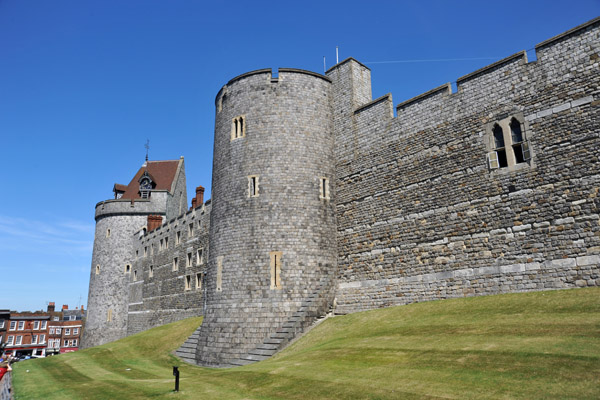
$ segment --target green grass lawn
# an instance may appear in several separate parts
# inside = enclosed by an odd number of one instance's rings
[[[229,369],[212,369],[188,366],[171,354],[201,322],[201,318],[193,318],[150,330],[103,346],[48,358],[24,361],[14,365],[13,382],[17,399],[141,399],[152,398],[183,399],[372,399],[492,398],[600,399],[600,288],[591,288],[456,299],[415,304],[347,315],[328,319],[284,351],[269,360],[248,366]],[[173,393],[172,365],[179,365],[181,373],[180,393]]]

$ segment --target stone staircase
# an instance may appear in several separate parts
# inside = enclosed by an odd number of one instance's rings
[[[304,332],[318,321],[323,320],[327,313],[331,311],[332,302],[330,298],[333,284],[331,277],[326,277],[319,282],[312,293],[302,302],[298,310],[283,324],[277,330],[277,331],[265,339],[262,343],[242,357],[230,363],[230,367],[246,365],[269,358],[277,352],[281,350],[300,334]],[[196,349],[197,349],[200,327],[198,327],[190,337],[175,351],[175,355],[179,357],[185,362],[196,365]]]
[[[175,355],[179,357],[184,361],[190,364],[196,365],[196,351],[200,329],[199,326],[190,337],[175,351]]]
[[[230,363],[231,366],[242,366],[267,359],[282,349],[287,345],[295,338],[318,320],[323,319],[325,315],[330,310],[331,304],[329,297],[331,291],[332,283],[330,278],[324,278],[316,287],[314,291],[302,302],[300,308],[274,333],[264,340],[262,343],[242,357]]]

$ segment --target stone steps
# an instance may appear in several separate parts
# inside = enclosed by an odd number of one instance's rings
[[[175,351],[175,355],[179,357],[184,361],[190,364],[196,365],[196,350],[198,342],[200,328],[199,326],[189,338]]]
[[[242,366],[267,359],[282,349],[307,328],[314,325],[327,316],[319,315],[319,309],[322,301],[328,301],[325,297],[328,291],[331,287],[331,283],[326,278],[319,283],[315,289],[301,304],[300,308],[295,312],[291,316],[276,332],[265,338],[263,342],[243,356],[236,360],[230,362],[230,366]]]

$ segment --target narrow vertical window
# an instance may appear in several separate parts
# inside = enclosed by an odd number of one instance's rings
[[[112,321],[112,309],[109,309],[107,313],[107,320],[105,321],[110,322]]]
[[[149,278],[152,278],[153,276],[153,267],[151,264],[149,267]]]
[[[258,197],[259,193],[259,176],[257,175],[250,175],[252,176],[248,176],[248,197]]]
[[[528,150],[528,148],[524,142],[521,126],[520,122],[516,118],[512,118],[510,125],[511,135],[512,141],[512,145],[515,157],[515,163],[522,163],[529,159]]]
[[[185,290],[190,290],[191,288],[191,277],[190,275],[186,275],[185,278]]]
[[[111,230],[109,229],[107,229],[106,236],[108,238],[109,238],[111,234]]]
[[[223,260],[224,256],[220,256],[218,257],[217,258],[217,268],[216,287],[216,291],[222,291],[222,278]]]
[[[493,133],[495,148],[495,152],[497,153],[497,157],[499,168],[503,168],[508,166],[504,137],[502,128],[498,124],[494,124]]]
[[[165,249],[168,249],[169,248],[168,241],[168,237],[165,237]]]
[[[324,177],[320,177],[322,178],[319,178],[319,197],[320,199],[329,200],[330,198],[329,179]]]
[[[196,290],[201,289],[202,279],[202,273],[196,273]]]
[[[178,259],[179,258],[175,257],[174,256],[173,261],[172,271],[177,271],[178,269]]]
[[[96,265],[95,272],[96,275],[99,275],[100,273],[100,265]]]
[[[232,142],[234,140],[245,136],[245,116],[238,116],[238,117],[232,119],[231,138]]]
[[[164,247],[164,239],[160,239],[159,246],[159,251],[162,251]]]
[[[125,274],[126,273],[130,273],[131,269],[131,265],[129,264],[127,264],[124,269]]]
[[[187,252],[186,264],[186,268],[188,268],[192,266],[192,254],[190,251],[188,254]]]
[[[198,249],[197,250],[197,258],[196,256],[197,265],[201,265],[203,262],[203,250],[204,249],[200,248]]]
[[[179,245],[181,241],[181,233],[182,232],[178,231],[176,233],[176,245]]]
[[[137,270],[134,270],[133,277],[133,281],[137,281]]]
[[[281,282],[281,266],[282,252],[279,251],[269,252],[270,258],[270,272],[271,276],[270,289],[282,289]]]
[[[146,245],[144,248],[144,257],[147,257],[148,253],[148,248]]]
[[[193,223],[190,223],[188,226],[188,236],[190,239],[193,235]]]

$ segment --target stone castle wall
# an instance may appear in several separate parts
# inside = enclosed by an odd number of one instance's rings
[[[203,285],[208,257],[208,235],[210,224],[211,205],[209,200],[205,205],[186,212],[178,217],[166,222],[160,227],[146,235],[134,237],[134,248],[131,271],[125,274],[129,290],[127,335],[133,334],[147,329],[190,317],[203,315],[204,297],[206,289]],[[177,269],[173,267],[177,258]]]
[[[448,84],[399,105],[394,119],[390,95],[369,103],[367,98],[351,114],[352,129],[341,133],[342,145],[337,154],[337,208],[339,263],[338,312],[345,313],[418,301],[484,294],[599,285],[600,243],[599,197],[600,183],[600,139],[598,130],[600,90],[599,57],[600,43],[597,21],[537,46],[537,61],[528,63],[525,53],[520,53],[457,80],[458,93],[451,93]],[[490,170],[485,156],[493,146],[491,124],[512,116],[521,119],[532,154],[532,161],[507,168]],[[357,62],[351,60],[337,70],[362,68]]]
[[[324,76],[306,71],[280,68],[277,78],[268,69],[250,72],[232,79],[217,95],[212,200],[195,210],[183,212],[182,198],[186,198],[184,168],[176,179],[174,194],[153,191],[152,201],[107,201],[98,204],[85,345],[94,345],[190,316],[204,315],[195,356],[200,365],[228,366],[285,326],[308,298],[318,297],[323,304],[337,302],[337,314],[443,298],[600,285],[600,18],[535,46],[537,60],[529,63],[523,51],[458,79],[455,94],[448,83],[398,105],[395,118],[391,94],[372,100],[370,69],[352,58],[336,65]],[[503,168],[492,169],[488,159],[495,148],[494,124],[506,124],[514,119],[521,128],[532,158]],[[162,215],[169,219],[160,228],[140,236],[148,214]],[[243,120],[243,129],[234,136],[235,121]],[[106,323],[107,309],[113,310],[113,321]],[[96,264],[102,265],[100,275],[94,274]],[[106,238],[108,227],[116,237]],[[202,248],[202,262],[198,262],[198,250]],[[321,286],[328,293],[314,293]],[[329,182],[325,191],[322,178]]]

